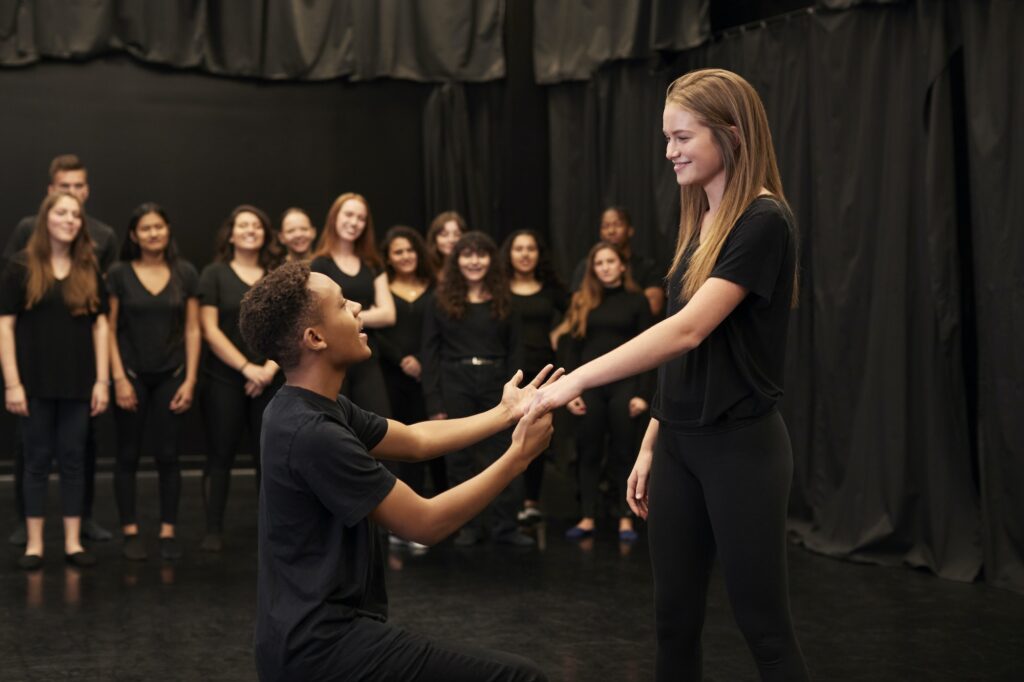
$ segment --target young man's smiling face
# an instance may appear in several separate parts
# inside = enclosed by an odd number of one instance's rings
[[[371,354],[359,315],[361,311],[361,305],[353,301],[346,300],[339,285],[330,278],[320,273],[312,272],[309,276],[308,288],[318,297],[320,309],[320,320],[313,326],[328,347],[324,350],[334,367],[347,367],[369,358]]]

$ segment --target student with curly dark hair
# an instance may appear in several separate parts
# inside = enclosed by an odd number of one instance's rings
[[[145,560],[147,553],[139,534],[136,512],[136,473],[144,441],[148,438],[156,449],[154,453],[159,479],[160,501],[160,554],[165,559],[176,559],[182,554],[174,533],[181,488],[179,454],[182,416],[192,405],[196,387],[201,340],[198,295],[198,273],[191,263],[178,258],[167,213],[156,203],[143,203],[133,211],[121,251],[121,260],[112,267],[106,280],[110,294],[111,366],[115,392],[115,419],[118,443],[114,483],[124,539],[123,555],[130,560]]]
[[[433,419],[456,418],[475,413],[498,400],[505,375],[518,365],[517,353],[519,329],[511,311],[510,293],[493,239],[480,232],[471,231],[461,237],[445,264],[444,277],[425,316],[422,357],[423,371],[422,380],[428,415]],[[499,543],[526,546],[533,545],[533,539],[518,531],[516,512],[521,499],[521,482],[517,478],[491,506],[492,537]],[[469,479],[499,456],[507,439],[507,433],[484,440],[477,448],[456,451],[447,458],[449,484],[456,485]],[[483,520],[475,519],[461,530],[455,541],[458,546],[471,546],[483,539]]]
[[[548,364],[555,364],[555,342],[551,334],[565,313],[568,301],[567,293],[552,266],[544,240],[535,230],[521,229],[508,236],[502,246],[500,260],[510,287],[512,308],[520,323],[520,354],[526,376],[531,376]],[[539,502],[546,458],[542,456],[533,461],[524,476],[525,498],[518,519],[520,523],[535,523],[542,518]]]
[[[546,446],[552,433],[550,415],[522,412],[545,377],[543,373],[522,389],[520,372],[505,385],[496,404],[480,414],[441,423],[428,421],[408,426],[363,410],[338,393],[347,371],[372,353],[361,330],[360,304],[347,300],[338,284],[302,263],[289,263],[254,286],[242,303],[241,326],[250,345],[281,364],[287,381],[267,407],[264,425],[264,472],[260,497],[255,655],[259,679],[421,680],[517,682],[542,682],[547,678],[534,664],[518,656],[430,639],[387,624],[384,545],[378,527],[429,545],[440,541],[476,514]],[[515,425],[510,447],[486,471],[447,492],[425,500],[392,475],[378,460],[425,461]]]
[[[418,422],[427,418],[421,383],[422,374],[421,349],[425,311],[432,297],[434,274],[429,264],[425,245],[420,234],[408,226],[395,226],[388,231],[380,247],[385,259],[385,267],[396,308],[396,322],[394,326],[381,329],[378,334],[378,346],[394,419],[406,424]],[[426,473],[429,466],[435,492],[441,492],[447,488],[446,474],[443,460],[435,460],[429,463],[401,463],[395,473],[418,494],[423,494],[426,486]]]
[[[203,270],[199,282],[200,320],[206,347],[202,363],[204,379],[201,391],[201,408],[207,436],[208,449],[203,484],[207,530],[200,548],[206,551],[220,552],[223,547],[223,517],[230,485],[230,473],[243,429],[247,426],[256,446],[253,462],[259,476],[259,439],[262,414],[278,382],[278,364],[245,345],[238,326],[239,307],[244,294],[269,271],[278,266],[281,260],[280,248],[273,236],[269,219],[263,211],[251,205],[240,205],[232,211],[217,235],[217,259]]]

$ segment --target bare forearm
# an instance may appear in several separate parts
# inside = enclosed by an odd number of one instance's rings
[[[219,328],[211,329],[207,328],[204,335],[209,346],[216,357],[228,366],[236,370],[240,370],[248,361],[244,354],[227,338]]]
[[[2,368],[4,383],[6,387],[13,387],[21,384],[20,374],[17,365],[15,335],[13,322],[7,323],[7,321],[0,323],[0,365]]]
[[[371,453],[381,459],[410,462],[429,460],[445,454],[465,448],[514,425],[514,421],[508,411],[499,405],[487,411],[466,418],[426,421],[407,426],[393,421],[389,422],[389,434]]]
[[[109,365],[109,333],[106,315],[99,315],[93,325],[92,331],[95,354],[96,381],[105,384],[109,381],[110,376]]]
[[[607,384],[654,369],[665,362],[694,348],[700,342],[696,338],[685,333],[680,333],[677,322],[674,318],[669,318],[648,329],[624,344],[584,365],[571,374],[579,382],[582,389],[586,389]]]
[[[194,384],[197,381],[199,361],[201,349],[201,334],[198,328],[199,327],[186,331],[185,339],[186,361],[186,376],[185,380]]]
[[[523,473],[525,468],[510,450],[477,476],[433,498],[422,500],[421,516],[410,519],[409,529],[392,529],[403,537],[429,545],[435,544],[450,535],[475,517],[517,476]]]

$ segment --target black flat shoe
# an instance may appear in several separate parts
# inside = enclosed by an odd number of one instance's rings
[[[41,555],[29,554],[24,554],[18,558],[17,563],[18,567],[24,570],[37,570],[41,568],[43,564],[43,558]]]
[[[205,552],[221,552],[224,546],[223,537],[220,533],[207,533],[200,545],[200,549]]]
[[[159,539],[161,557],[165,560],[175,560],[181,558],[182,554],[182,550],[180,545],[175,537],[165,537]]]
[[[96,565],[96,559],[94,555],[84,550],[69,554],[65,554],[65,559],[68,564],[78,567],[90,567]]]
[[[125,536],[122,551],[123,556],[127,559],[134,561],[145,561],[147,558],[147,552],[144,543],[137,533]]]

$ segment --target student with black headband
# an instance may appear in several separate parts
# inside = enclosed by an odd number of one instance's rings
[[[204,268],[199,281],[200,321],[206,347],[202,362],[203,381],[200,392],[200,406],[208,443],[207,461],[204,469],[203,490],[206,509],[206,534],[201,544],[203,551],[220,552],[223,548],[224,515],[230,484],[231,470],[244,428],[247,427],[255,447],[252,458],[259,479],[259,442],[263,411],[280,382],[277,364],[246,346],[238,326],[238,316],[242,298],[251,287],[281,262],[280,249],[272,234],[269,220],[263,211],[251,205],[240,205],[233,210],[218,232],[215,262]]]
[[[242,303],[241,326],[249,345],[280,363],[287,381],[267,407],[264,425],[264,473],[260,498],[258,578],[255,653],[257,673],[261,680],[382,680],[466,682],[542,682],[547,678],[535,665],[522,657],[423,637],[387,623],[386,567],[380,526],[400,536],[426,544],[438,543],[476,515],[547,446],[552,432],[550,415],[523,411],[550,368],[521,389],[522,372],[517,372],[483,413],[443,422],[429,421],[407,426],[365,411],[338,393],[347,371],[372,353],[361,330],[360,304],[347,300],[337,283],[301,263],[286,264],[255,285]],[[423,461],[469,445],[481,438],[515,426],[509,446],[485,471],[431,499],[423,499],[381,465],[378,460]]]
[[[159,480],[160,502],[160,553],[163,559],[176,559],[182,554],[175,532],[181,487],[179,456],[182,414],[192,406],[196,387],[201,343],[197,271],[189,262],[178,258],[166,211],[156,203],[145,203],[134,209],[121,250],[121,260],[112,267],[106,280],[110,295],[111,365],[114,388],[118,447],[114,483],[124,539],[123,555],[130,560],[145,560],[147,553],[140,535],[136,512],[136,473],[143,446],[153,446]]]
[[[651,420],[627,484],[627,500],[634,512],[647,519],[654,586],[657,641],[656,676],[658,680],[699,680],[702,675],[701,637],[710,573],[718,557],[734,613],[763,680],[803,681],[810,678],[792,624],[788,594],[786,520],[793,465],[790,439],[778,406],[782,396],[789,313],[797,298],[797,237],[793,216],[785,200],[765,110],[755,89],[739,75],[718,68],[690,72],[669,85],[663,116],[666,154],[681,190],[680,229],[669,279],[667,318],[635,338],[581,367],[538,394],[538,405],[547,409],[566,404],[588,389],[658,368],[658,383]]]
[[[96,558],[81,545],[81,519],[85,493],[84,468],[89,419],[105,411],[109,400],[107,297],[91,243],[83,228],[83,206],[71,193],[55,192],[42,201],[34,230],[24,250],[11,258],[0,281],[0,365],[3,373],[6,410],[20,417],[25,459],[24,494],[27,535],[26,551],[18,560],[19,567],[29,570],[41,568],[44,549],[43,534],[49,474],[53,461],[57,461],[60,476],[65,558],[76,566],[93,566]]]

